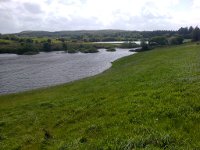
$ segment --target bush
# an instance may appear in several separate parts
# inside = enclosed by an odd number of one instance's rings
[[[117,50],[114,48],[108,48],[110,49],[106,49],[106,51],[111,52],[115,52]]]
[[[28,55],[37,54],[39,51],[34,44],[30,43],[21,43],[21,45],[18,49],[16,53],[20,55],[24,54]]]
[[[86,49],[80,52],[87,53],[95,53],[99,51],[95,48],[93,47]]]
[[[49,52],[50,50],[51,52],[51,43],[47,42],[43,43],[43,51]]]
[[[133,42],[130,42],[126,43],[122,43],[120,47],[121,48],[134,48],[139,47],[139,45]]]
[[[89,44],[85,44],[71,43],[69,45],[69,42],[65,48],[65,50],[69,53],[75,53],[79,51],[83,53],[94,53],[98,52],[97,48],[93,45]]]
[[[164,36],[156,36],[150,39],[150,43],[157,43],[159,45],[167,45],[168,43],[167,38]]]
[[[177,45],[182,44],[184,39],[183,38],[182,36],[177,36],[169,38],[168,43],[171,45]]]
[[[69,53],[77,53],[79,51],[73,50],[75,49],[70,49],[66,51]]]
[[[143,51],[151,49],[149,48],[149,44],[146,43],[148,42],[142,41],[141,40],[141,44],[140,44],[142,48],[140,49]]]
[[[197,27],[193,30],[192,35],[192,40],[195,41],[200,41],[200,29]]]

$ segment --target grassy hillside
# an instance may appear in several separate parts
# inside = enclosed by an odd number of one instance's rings
[[[41,89],[24,93],[0,96],[0,149],[57,149],[61,150],[68,149],[125,149],[127,150],[136,148],[141,149],[191,149],[200,149],[200,64],[200,46],[195,44],[189,44],[180,46],[161,48],[129,56],[114,62],[112,68],[99,75],[71,83],[45,89]]]

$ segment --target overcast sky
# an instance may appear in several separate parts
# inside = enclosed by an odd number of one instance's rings
[[[0,0],[0,33],[9,33],[18,32],[26,30],[43,30],[48,31],[71,30],[79,30],[83,29],[87,30],[96,29],[114,29],[137,30],[158,30],[160,29],[175,30],[182,26],[189,26],[191,25],[196,26],[200,24],[200,0]]]

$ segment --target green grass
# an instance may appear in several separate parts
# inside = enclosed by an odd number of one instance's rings
[[[0,39],[0,45],[6,44],[4,45],[9,44],[13,43],[14,42],[10,40]]]
[[[157,49],[150,51],[138,53],[134,55],[126,57],[114,62],[112,68],[99,75],[59,86],[42,89],[16,94],[0,96],[0,150],[17,149],[57,149],[62,150],[67,149],[71,150],[80,149],[123,149],[127,150],[134,149],[175,149],[179,150],[192,149],[200,149],[200,64],[200,46],[195,44],[186,44],[186,45],[162,48]]]

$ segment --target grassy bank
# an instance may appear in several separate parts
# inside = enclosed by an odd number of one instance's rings
[[[112,68],[99,75],[78,81],[54,87],[27,92],[23,93],[4,96],[0,96],[0,149],[64,149],[131,149],[135,148],[158,149],[200,149],[200,86],[200,46],[195,44],[188,44],[186,45],[162,48],[140,53],[123,58],[113,63]]]

